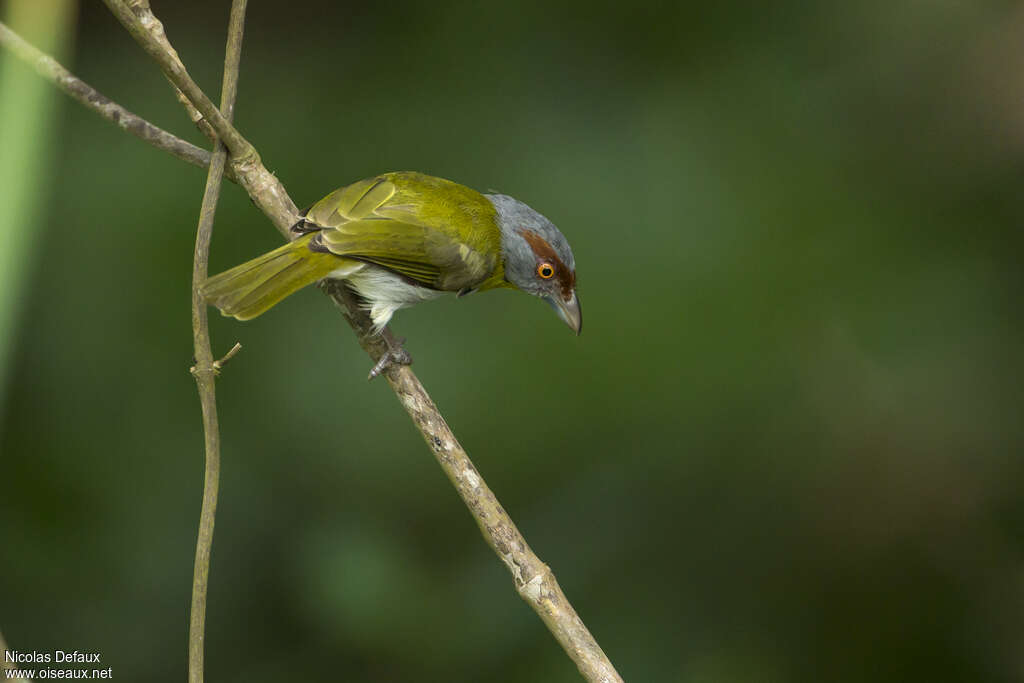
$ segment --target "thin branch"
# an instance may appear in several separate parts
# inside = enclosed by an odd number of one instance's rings
[[[205,621],[211,555],[219,485],[220,463],[220,440],[215,391],[215,379],[221,365],[237,352],[240,347],[237,343],[221,361],[215,361],[211,347],[208,325],[208,308],[200,292],[200,285],[207,278],[209,251],[215,214],[227,157],[227,148],[217,141],[212,157],[201,207],[195,247],[192,287],[192,319],[196,364],[191,370],[196,380],[202,409],[205,440],[205,470],[203,498],[197,537],[191,605],[188,656],[189,683],[203,683],[204,669]],[[221,108],[227,121],[232,119],[237,90],[242,41],[247,0],[232,0],[222,85]]]
[[[9,49],[12,54],[32,66],[43,78],[52,82],[61,90],[89,109],[136,137],[194,166],[205,168],[209,166],[211,156],[209,152],[186,141],[154,125],[114,102],[74,75],[50,56],[37,49],[0,21],[0,46]]]
[[[241,350],[242,346],[239,342],[236,342],[232,348],[220,359],[213,362],[213,368],[216,374]]]
[[[190,683],[202,683],[205,634],[205,617],[211,552],[219,487],[220,459],[220,437],[215,392],[215,370],[208,329],[207,307],[199,291],[199,285],[206,277],[212,227],[227,155],[223,146],[218,144],[214,152],[209,170],[201,209],[195,249],[192,288],[192,317],[195,364],[191,370],[196,381],[201,403],[205,443],[205,467],[203,495],[195,555],[190,617],[188,667]]]
[[[488,543],[509,568],[519,594],[539,615],[588,681],[604,683],[621,682],[621,678],[567,600],[550,569],[535,555],[457,441],[434,403],[409,366],[393,366],[386,370],[385,377],[472,514]],[[144,49],[159,63],[168,77],[192,102],[219,134],[223,134],[239,181],[253,200],[286,238],[291,238],[289,229],[298,218],[296,207],[281,184],[262,164],[253,148],[216,109],[188,76],[172,48],[162,46],[157,34],[166,41],[161,27],[154,28],[155,16],[148,30],[122,0],[103,0]],[[376,362],[389,348],[383,336],[371,335],[371,323],[348,289],[335,281],[325,280],[320,286],[335,302],[356,333],[361,345]],[[151,15],[146,0],[130,0],[139,13]]]

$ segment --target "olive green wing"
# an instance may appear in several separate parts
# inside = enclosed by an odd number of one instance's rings
[[[496,256],[488,258],[464,244],[430,227],[383,218],[370,218],[346,222],[332,229],[323,230],[318,236],[321,245],[328,251],[337,255],[372,263],[396,272],[424,286],[444,291],[456,291],[474,286],[494,272]]]
[[[306,221],[322,229],[311,245],[337,255],[376,264],[393,271],[423,286],[444,291],[457,291],[474,287],[495,274],[499,267],[500,237],[493,208],[483,196],[455,183],[412,173],[392,173],[361,181],[335,191],[313,206],[306,214]]]

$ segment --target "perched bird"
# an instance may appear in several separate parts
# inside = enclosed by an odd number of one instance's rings
[[[522,202],[502,194],[483,194],[451,181],[414,172],[392,172],[369,178],[335,190],[308,209],[292,230],[302,236],[288,244],[204,281],[201,294],[224,314],[244,321],[258,316],[294,292],[325,277],[344,280],[360,295],[378,334],[399,309],[451,292],[460,295],[497,288],[514,288],[544,299],[578,335],[581,328],[581,310],[576,291],[575,264],[569,243],[554,224]]]

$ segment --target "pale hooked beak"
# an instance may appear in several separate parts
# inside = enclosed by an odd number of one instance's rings
[[[558,314],[561,319],[575,332],[577,336],[580,334],[582,325],[582,317],[580,303],[575,291],[573,291],[569,298],[565,300],[558,296],[550,297],[548,301]]]

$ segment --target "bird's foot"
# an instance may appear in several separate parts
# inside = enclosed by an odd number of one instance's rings
[[[368,380],[372,380],[382,374],[389,368],[394,365],[412,365],[412,358],[408,351],[404,350],[404,339],[387,339],[388,349],[381,357],[370,371],[368,376]]]

